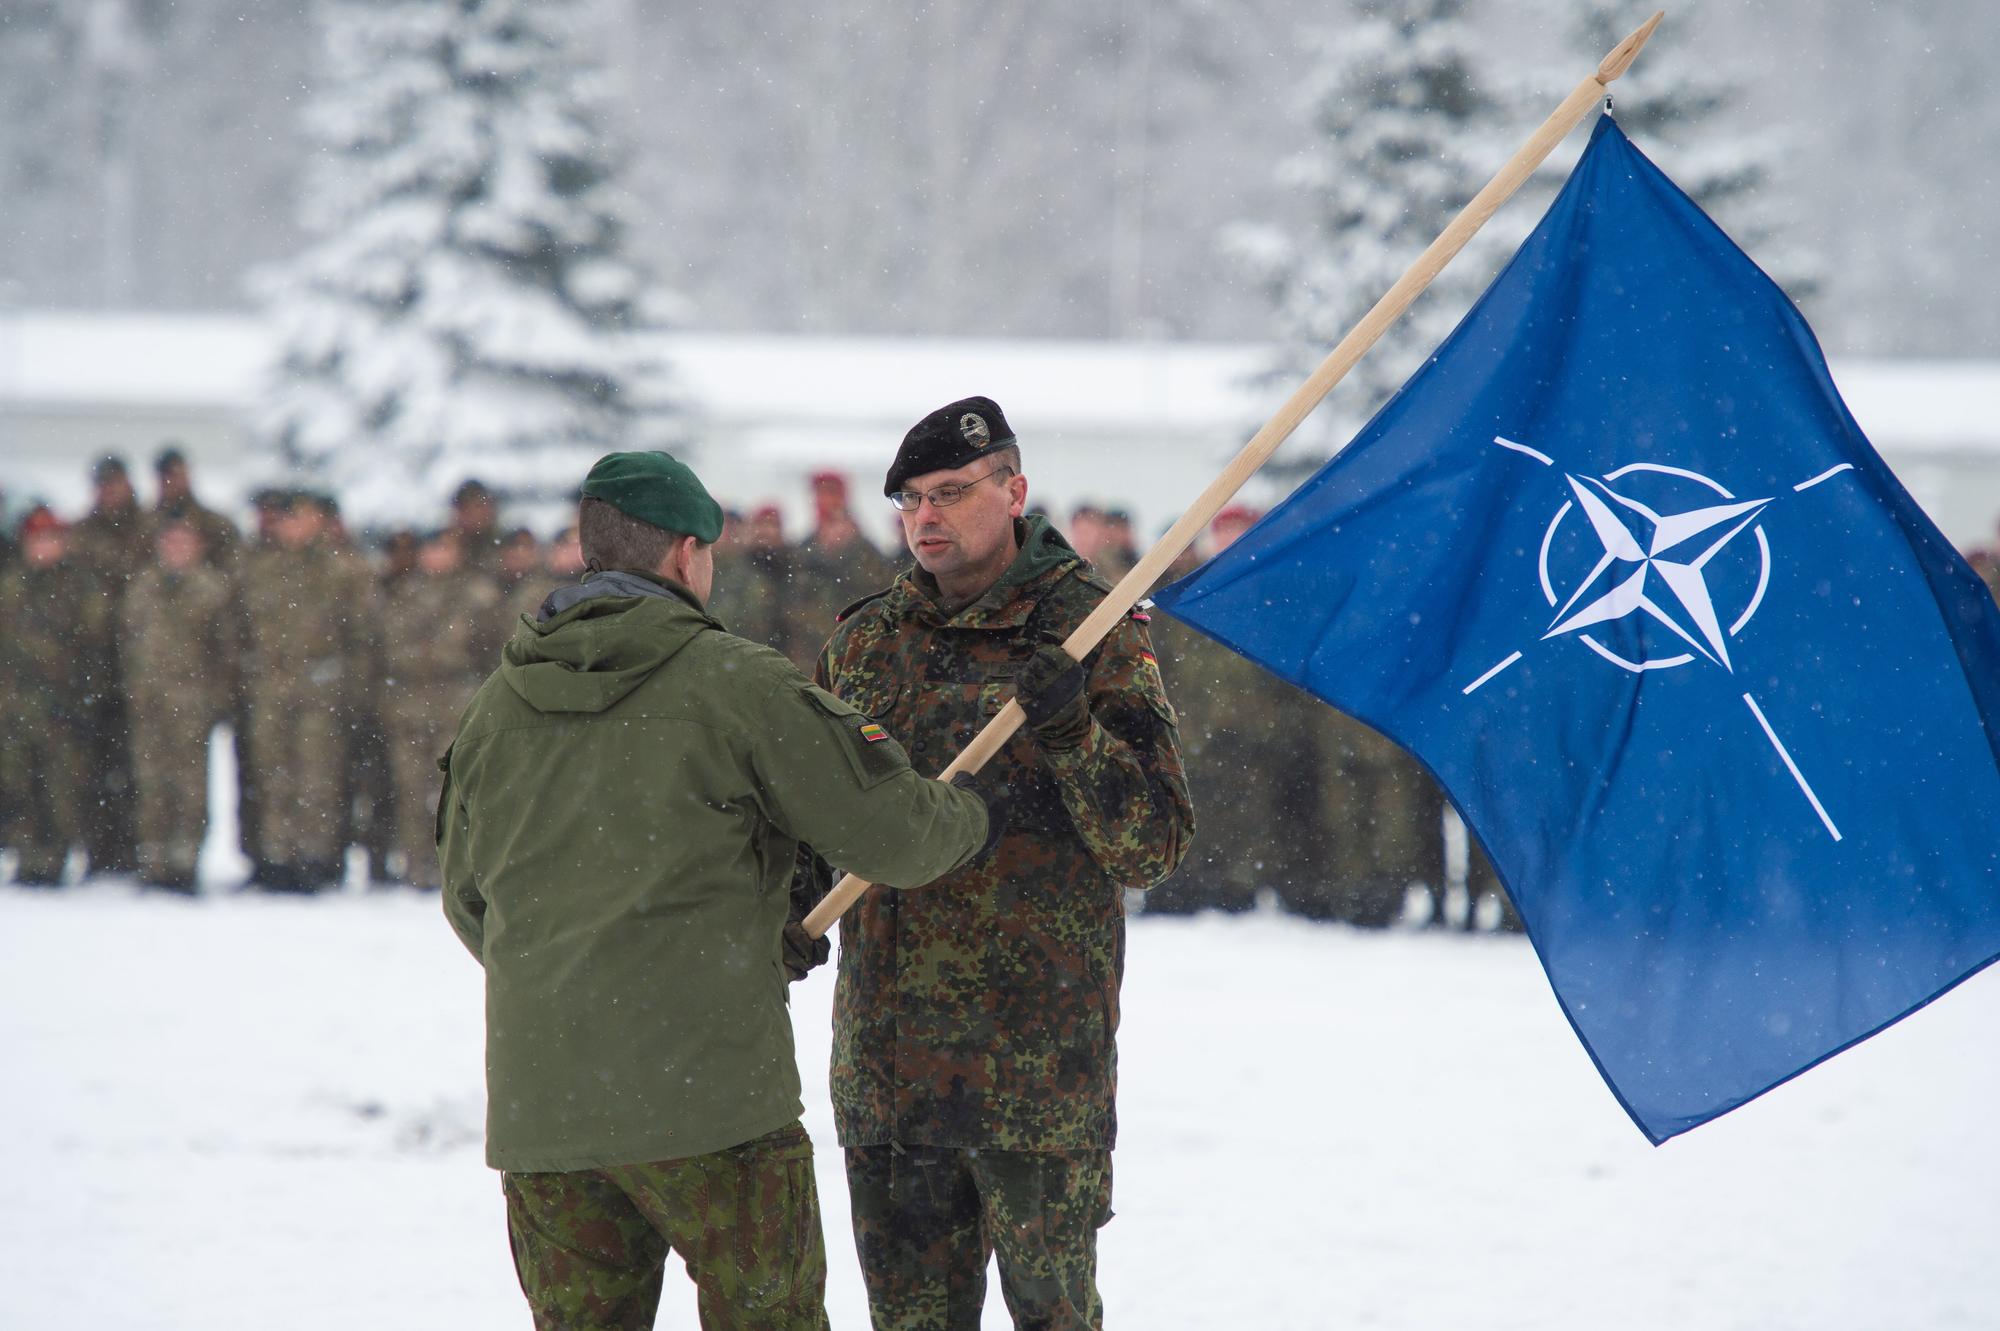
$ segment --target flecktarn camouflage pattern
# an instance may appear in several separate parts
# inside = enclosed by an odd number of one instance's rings
[[[841,1142],[1041,1150],[1110,1149],[1115,1136],[1116,1029],[1124,947],[1123,890],[1157,883],[1181,863],[1194,829],[1175,725],[1143,623],[1127,617],[1086,660],[1092,725],[1076,749],[1049,754],[1024,730],[988,764],[981,779],[1009,792],[1010,824],[995,852],[919,890],[871,889],[842,921],[831,1085]],[[1057,533],[1038,517],[1021,524],[1022,553],[994,589],[954,614],[946,614],[912,573],[846,616],[821,657],[820,681],[905,742],[917,769],[936,772],[1013,696],[1016,671],[1039,646],[1064,640],[1107,592]]]

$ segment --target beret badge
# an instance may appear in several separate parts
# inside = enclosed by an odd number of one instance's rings
[[[991,443],[989,426],[980,414],[968,412],[961,417],[959,425],[961,435],[967,444],[975,448],[984,449]]]

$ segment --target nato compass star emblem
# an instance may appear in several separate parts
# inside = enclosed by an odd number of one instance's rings
[[[1599,476],[1564,473],[1566,496],[1551,518],[1539,546],[1539,584],[1552,613],[1539,641],[1569,639],[1580,643],[1611,665],[1635,673],[1701,664],[1734,674],[1730,643],[1752,621],[1769,587],[1772,562],[1770,543],[1759,520],[1775,497],[1739,498],[1714,479],[1690,470],[1653,463],[1632,463]],[[1680,648],[1665,656],[1627,656],[1588,631],[1636,616],[1663,627]],[[1741,698],[1832,838],[1839,842],[1841,833],[1752,695],[1746,692]],[[1711,576],[1719,557],[1744,558],[1754,546],[1755,586],[1737,606],[1719,606]],[[1551,553],[1566,527],[1580,521],[1587,535],[1579,541],[1594,557],[1587,572],[1560,587],[1551,572]],[[1468,697],[1523,657],[1517,650],[1460,690]],[[1497,435],[1492,442],[1555,469],[1555,459],[1524,444]],[[1798,494],[1853,468],[1845,463],[1791,487]],[[1664,488],[1675,500],[1664,503],[1658,492]]]

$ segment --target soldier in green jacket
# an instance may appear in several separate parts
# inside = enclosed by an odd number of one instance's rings
[[[487,974],[488,1163],[503,1171],[516,1266],[539,1327],[652,1325],[668,1250],[685,1260],[707,1328],[824,1328],[824,1247],[787,1005],[787,973],[803,974],[809,940],[789,921],[793,864],[801,839],[882,882],[911,887],[942,877],[978,853],[1000,825],[975,795],[916,775],[898,743],[848,705],[812,685],[778,653],[728,634],[705,611],[721,512],[692,472],[662,452],[606,456],[586,479],[578,518],[590,575],[552,593],[466,709],[447,757],[437,823],[447,917]]]
[[[996,1251],[1008,1305],[1020,1327],[1095,1328],[1102,1317],[1095,1281],[1096,1231],[1109,1217],[1125,890],[1159,883],[1183,860],[1194,830],[1176,728],[1142,616],[1127,615],[1080,665],[1059,646],[1110,590],[1042,517],[1023,519],[1028,489],[1015,439],[996,403],[977,396],[930,413],[907,434],[885,481],[917,563],[892,586],[846,611],[819,661],[821,683],[892,731],[907,736],[917,764],[937,771],[1011,698],[1020,698],[1028,723],[980,773],[1008,794],[1007,831],[994,854],[913,893],[871,888],[841,923],[831,1090],[846,1160],[858,1253],[877,1330],[978,1326],[988,1260]],[[868,878],[865,867],[816,842],[823,859]]]

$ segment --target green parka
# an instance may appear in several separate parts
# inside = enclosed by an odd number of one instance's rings
[[[542,620],[523,623],[463,716],[448,755],[438,825],[446,916],[486,972],[489,1164],[510,1171],[574,1170],[688,1157],[732,1146],[793,1122],[802,1110],[781,953],[793,862],[800,839],[877,883],[920,886],[956,868],[985,841],[987,817],[977,797],[913,773],[899,745],[851,707],[812,685],[776,652],[729,635],[678,585],[614,571],[551,596]]]

